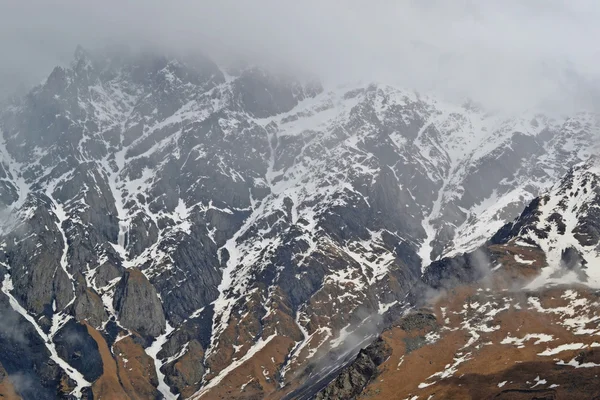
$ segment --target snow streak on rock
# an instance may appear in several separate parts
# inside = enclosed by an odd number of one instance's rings
[[[376,333],[384,317],[405,307],[407,295],[431,262],[477,248],[502,225],[516,217],[527,203],[548,188],[573,165],[589,157],[599,129],[595,116],[585,113],[553,119],[533,112],[507,118],[464,105],[446,104],[435,97],[383,84],[324,87],[319,83],[273,74],[253,66],[227,74],[207,58],[172,59],[152,54],[111,54],[94,58],[80,49],[70,67],[56,68],[42,85],[4,110],[0,118],[1,133],[0,203],[3,210],[2,248],[6,261],[1,271],[13,281],[12,296],[45,333],[59,331],[69,322],[84,321],[107,334],[139,334],[155,364],[162,394],[217,390],[225,384],[255,390],[247,379],[237,383],[233,368],[250,368],[261,344],[271,353],[261,375],[261,396],[280,388],[291,388],[302,371],[357,352],[358,346]],[[575,218],[593,212],[583,191],[592,192],[593,183],[577,182],[583,189],[566,203],[546,203],[542,219],[553,220],[552,209],[565,206],[574,216],[564,222],[569,245],[591,262],[595,251],[577,235]],[[547,248],[549,256],[564,263],[567,249],[523,234],[520,240]],[[142,292],[124,294],[128,276]],[[170,335],[149,319],[168,320]],[[557,220],[548,237],[561,233]],[[589,283],[597,279],[590,269],[586,271]]]

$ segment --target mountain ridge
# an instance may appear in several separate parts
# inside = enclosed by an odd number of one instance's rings
[[[600,176],[597,157],[573,166],[553,187],[536,199],[513,221],[507,224],[482,247],[471,253],[434,262],[425,273],[424,280],[435,292],[426,297],[415,295],[414,308],[390,324],[372,345],[323,390],[316,397],[331,399],[389,398],[393,396],[412,399],[437,397],[446,398],[535,398],[562,399],[591,398],[597,391],[598,345],[598,286],[593,277],[597,273],[598,237],[592,227],[597,223],[597,180]],[[569,240],[570,233],[576,235],[575,242]],[[574,213],[576,224],[562,222],[574,219]]]
[[[310,379],[334,354],[343,359],[378,334],[386,314],[399,313],[429,263],[475,249],[574,164],[590,156],[599,129],[595,115],[584,113],[561,119],[527,115],[507,120],[472,107],[450,106],[429,97],[383,85],[329,89],[314,81],[299,82],[252,67],[230,76],[205,57],[193,63],[150,54],[98,61],[80,48],[70,68],[57,67],[43,84],[2,112],[0,127],[3,137],[0,199],[6,206],[3,239],[3,293],[49,342],[72,320],[88,323],[107,342],[98,348],[118,346],[125,355],[116,361],[119,366],[133,354],[144,360],[134,374],[118,367],[119,380],[144,382],[149,392],[173,397],[172,389],[186,398],[208,393],[215,396],[235,384],[259,396],[277,397],[294,389],[295,379]],[[68,388],[99,391],[72,371]],[[49,392],[63,378],[48,382]],[[237,383],[245,372],[253,379]],[[154,325],[148,315],[166,323]],[[67,367],[54,369],[56,378]],[[67,361],[51,356],[59,364]]]

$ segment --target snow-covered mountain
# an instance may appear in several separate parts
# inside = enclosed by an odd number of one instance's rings
[[[598,391],[600,316],[598,284],[600,246],[598,205],[600,171],[598,159],[594,157],[573,167],[556,185],[532,202],[517,219],[506,225],[485,244],[473,252],[433,262],[422,278],[429,285],[418,288],[431,291],[427,297],[415,296],[417,308],[395,321],[320,393],[316,398],[406,398],[413,399],[444,398],[535,399],[592,398]]]
[[[555,185],[532,203],[520,217],[502,229],[495,237],[497,239],[507,235],[513,236],[515,243],[533,246],[542,250],[547,266],[542,272],[528,287],[533,289],[547,285],[580,283],[593,288],[600,288],[600,227],[599,222],[600,186],[600,161],[596,156],[575,166]]]
[[[558,119],[530,112],[512,118],[491,114],[471,105],[450,105],[434,97],[383,84],[324,87],[318,82],[271,73],[256,67],[226,72],[204,56],[175,59],[149,54],[136,55],[115,53],[93,56],[78,48],[70,68],[57,67],[44,83],[4,109],[0,118],[2,136],[0,197],[3,207],[0,313],[17,328],[0,332],[0,363],[8,376],[22,376],[34,384],[14,386],[23,398],[54,398],[56,393],[131,398],[190,398],[281,397],[330,372],[378,334],[385,320],[406,307],[407,297],[431,262],[476,249],[576,164],[593,154],[600,128],[595,114],[583,113]]]

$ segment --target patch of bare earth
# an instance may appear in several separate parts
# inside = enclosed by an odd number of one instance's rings
[[[112,348],[112,352],[103,336],[95,329],[86,323],[87,331],[97,343],[103,364],[103,375],[92,384],[93,399],[138,400],[157,398],[159,394],[156,388],[158,381],[154,367],[154,362],[145,352],[142,346],[136,342],[131,335],[117,341]]]
[[[129,397],[133,400],[140,400],[159,397],[159,393],[156,388],[158,385],[158,377],[157,377],[153,359],[147,355],[141,344],[137,343],[132,336],[128,336],[118,341],[113,345],[113,350],[116,360],[118,376],[123,388]]]
[[[100,353],[103,365],[103,374],[92,384],[92,390],[94,397],[99,399],[106,398],[111,398],[117,400],[125,399],[129,400],[130,399],[121,386],[118,377],[116,363],[105,340],[99,332],[88,324],[86,322],[85,324],[89,334],[96,341]]]
[[[9,378],[7,373],[1,363],[0,365],[0,399],[7,400],[17,400],[21,398],[17,393],[14,387]]]
[[[392,355],[379,368],[379,374],[361,394],[362,399],[600,399],[600,298],[598,292],[584,286],[552,287],[533,292],[515,288],[515,282],[523,283],[534,277],[545,260],[540,260],[538,250],[498,246],[494,251],[502,252],[502,266],[496,270],[484,284],[459,287],[437,298],[429,311],[437,322],[422,329],[408,330],[402,320],[381,335],[393,350]],[[534,260],[524,266],[515,261],[515,254],[521,255],[517,259]]]

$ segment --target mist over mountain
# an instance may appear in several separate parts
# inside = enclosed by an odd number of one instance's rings
[[[597,94],[598,76],[597,20],[600,15],[600,7],[593,1],[564,2],[559,0],[523,2],[512,0],[501,3],[462,0],[450,3],[443,1],[385,0],[372,4],[360,0],[323,2],[312,0],[290,4],[269,0],[242,3],[230,1],[196,3],[183,0],[176,0],[167,6],[156,0],[146,1],[133,0],[104,2],[100,4],[69,1],[50,3],[38,0],[4,3],[0,20],[0,39],[4,53],[0,85],[10,92],[20,83],[30,86],[42,81],[55,65],[68,65],[74,48],[79,44],[90,50],[100,49],[108,45],[152,49],[162,54],[177,52],[184,54],[201,51],[222,64],[241,59],[257,64],[309,72],[317,75],[326,83],[356,81],[393,83],[410,89],[435,92],[461,101],[468,97],[492,107],[521,111],[526,108],[543,106],[556,112],[577,111],[584,107],[596,107],[596,94],[590,99],[590,91]]]
[[[121,3],[29,2],[0,5],[0,37],[7,57],[0,73],[0,261],[0,395],[10,399],[98,398],[121,399],[238,399],[463,398],[583,398],[597,389],[598,284],[600,225],[597,214],[599,123],[594,18],[600,11],[594,2],[505,2],[501,4],[464,1],[309,2],[286,4],[274,1],[164,4],[129,0]]]

